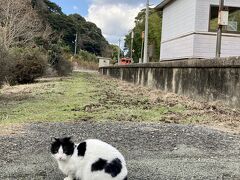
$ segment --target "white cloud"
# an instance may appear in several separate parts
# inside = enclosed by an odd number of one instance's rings
[[[103,33],[106,38],[110,43],[117,44],[120,37],[123,38],[125,34],[127,34],[134,26],[134,20],[137,15],[142,8],[144,8],[144,4],[140,3],[128,3],[121,3],[124,1],[116,2],[118,1],[108,0],[95,0],[90,6],[88,10],[88,16],[85,18],[89,21],[93,22],[100,28],[101,28]]]
[[[79,9],[78,6],[73,6],[74,11],[75,10],[78,10]]]
[[[127,4],[132,6],[136,6],[138,3],[138,5],[141,4],[146,3],[146,0],[93,0],[94,4]],[[150,2],[153,1],[157,1],[155,0],[150,0]]]

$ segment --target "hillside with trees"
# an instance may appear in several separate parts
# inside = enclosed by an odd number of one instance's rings
[[[162,12],[158,11],[154,9],[150,9],[149,22],[149,57],[151,62],[155,62],[159,61],[160,50],[161,32],[162,16]],[[144,9],[139,12],[139,13],[135,19],[135,27],[133,28],[134,36],[133,47],[134,51],[133,56],[134,61],[137,62],[141,56],[142,40],[142,33],[144,32],[145,24],[145,9]],[[125,38],[125,47],[130,50],[131,42],[131,31]]]
[[[33,8],[37,10],[39,15],[45,24],[49,24],[52,29],[58,36],[60,35],[63,41],[64,45],[68,46],[73,53],[74,49],[74,44],[77,32],[78,36],[78,48],[87,51],[96,55],[105,56],[109,56],[111,54],[109,44],[103,36],[101,30],[95,24],[91,22],[87,22],[81,15],[77,14],[67,15],[62,12],[61,7],[54,3],[48,0],[32,0]]]
[[[79,14],[65,15],[58,5],[48,0],[1,0],[0,3],[0,86],[4,83],[10,84],[27,83],[34,82],[36,78],[40,77],[47,74],[64,76],[70,74],[72,71],[73,58],[85,62],[81,64],[89,65],[88,60],[96,69],[97,60],[96,56],[101,56],[112,57],[114,50],[109,44],[103,36],[101,31],[94,23],[88,22]],[[78,49],[77,56],[73,57],[76,34],[78,35]]]

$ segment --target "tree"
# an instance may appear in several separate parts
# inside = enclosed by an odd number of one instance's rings
[[[112,55],[111,57],[112,59],[117,61],[118,60],[119,46],[111,44],[110,46]]]
[[[157,11],[153,9],[150,9],[149,24],[149,46],[151,51],[150,61],[152,62],[157,61],[159,60],[160,52],[161,29],[162,16],[162,12]],[[142,32],[144,31],[145,25],[145,9],[144,9],[139,12],[139,13],[135,19],[135,26],[133,30],[135,35],[134,34],[133,49],[135,50],[133,54],[133,58],[135,62],[138,62],[138,60],[141,56],[142,40]],[[130,50],[131,40],[131,33],[129,33],[125,38],[125,47]]]
[[[4,47],[7,49],[14,46],[24,45],[34,40],[34,38],[39,36],[41,35],[42,27],[41,21],[38,16],[38,15],[34,9],[33,9],[31,4],[31,0],[1,0],[0,3],[0,33],[3,43]]]
[[[103,36],[101,30],[94,23],[85,21],[85,18],[78,14],[74,14],[68,15],[64,14],[61,9],[58,5],[48,0],[32,0],[32,4],[39,14],[44,22],[44,23],[49,24],[53,30],[56,34],[60,35],[65,45],[71,48],[72,52],[74,52],[74,46],[75,36],[78,32],[78,47],[91,53],[102,56],[106,56],[110,57],[111,55],[109,44]]]

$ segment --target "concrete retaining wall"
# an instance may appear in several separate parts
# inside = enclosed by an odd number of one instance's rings
[[[203,98],[207,100],[212,101],[220,100],[229,105],[235,107],[240,108],[240,57],[238,58],[229,58],[214,60],[198,60],[200,59],[192,60],[170,61],[166,62],[143,64],[135,64],[124,66],[117,66],[103,67],[99,69],[100,73],[107,75],[140,85],[152,87],[157,88],[163,90],[167,92],[172,92],[180,94],[189,96],[195,98]]]

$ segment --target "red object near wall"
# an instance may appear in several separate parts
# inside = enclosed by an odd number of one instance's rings
[[[130,58],[121,58],[120,61],[120,65],[127,65],[132,63],[132,59]]]

